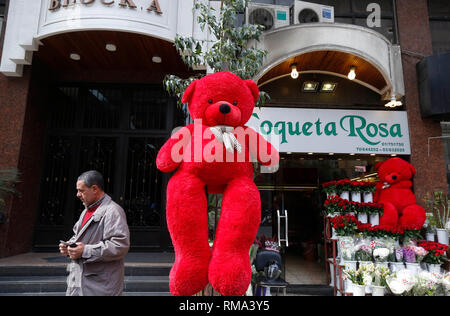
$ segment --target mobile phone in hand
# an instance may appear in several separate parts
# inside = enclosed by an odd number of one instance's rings
[[[73,248],[77,247],[77,244],[75,243],[70,243],[60,240],[60,244],[61,243],[69,247]]]

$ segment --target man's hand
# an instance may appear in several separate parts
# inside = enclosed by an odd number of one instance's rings
[[[68,248],[65,244],[61,243],[60,242],[59,247],[60,253],[66,256],[69,256],[68,249]]]
[[[71,248],[73,247],[67,247],[68,254],[70,258],[76,260],[76,259],[80,259],[82,256],[85,245],[85,244],[81,242],[77,242],[77,247]]]

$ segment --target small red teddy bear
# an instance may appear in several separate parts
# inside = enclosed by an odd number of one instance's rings
[[[377,183],[377,187],[374,198],[374,202],[378,202],[384,204],[384,210],[383,215],[380,219],[380,225],[384,225],[390,227],[396,227],[399,225],[402,227],[413,227],[421,229],[426,219],[425,211],[421,206],[417,205],[415,196],[411,189],[412,187],[412,176],[416,174],[416,170],[411,164],[400,158],[394,157],[378,164],[374,166],[378,173],[379,182]]]
[[[256,82],[249,80],[244,80],[229,72],[219,72],[204,77],[191,83],[184,93],[182,103],[188,103],[189,111],[194,123],[184,127],[172,135],[159,152],[156,161],[158,169],[164,172],[176,171],[168,183],[166,212],[168,226],[175,252],[175,261],[170,273],[169,280],[170,291],[174,295],[192,295],[202,290],[209,282],[216,291],[224,295],[244,295],[251,281],[251,269],[249,255],[249,249],[256,236],[260,221],[261,205],[259,192],[253,180],[253,168],[251,156],[267,167],[278,165],[279,155],[276,149],[254,130],[245,126],[252,114],[259,92]],[[205,188],[211,193],[223,193],[221,215],[217,229],[212,252],[208,243],[208,230],[207,203]]]

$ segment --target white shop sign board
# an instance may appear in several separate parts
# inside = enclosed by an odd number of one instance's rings
[[[253,115],[247,124],[261,134],[278,148],[280,152],[307,153],[384,154],[411,155],[409,129],[406,111],[384,111],[350,110],[288,108],[262,107],[255,109]]]

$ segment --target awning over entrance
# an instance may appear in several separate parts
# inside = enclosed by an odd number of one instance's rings
[[[198,37],[202,35],[194,25],[195,17],[192,9],[194,0],[135,0],[131,1],[119,0],[112,1],[94,0],[85,1],[67,0],[10,0],[7,18],[0,70],[5,76],[22,76],[23,65],[31,65],[34,52],[39,50],[39,46],[43,44],[44,39],[68,32],[99,31],[109,31],[133,33],[156,38],[169,42],[173,42],[175,35],[192,36],[194,31]]]
[[[43,39],[39,51],[34,54],[55,72],[61,80],[91,80],[111,81],[111,74],[130,82],[138,81],[149,83],[161,83],[167,73],[182,76],[189,76],[195,73],[185,65],[171,42],[153,37],[140,35],[135,33],[106,31],[85,31],[81,32],[72,32],[60,34]]]
[[[278,29],[264,34],[256,45],[260,48],[268,51],[266,61],[261,72],[255,78],[260,85],[290,74],[290,67],[293,63],[297,63],[297,69],[300,73],[305,72],[326,73],[346,77],[351,66],[357,66],[357,76],[355,81],[373,90],[381,95],[383,99],[389,99],[393,93],[398,99],[404,95],[403,73],[401,61],[400,47],[392,44],[380,34],[370,29],[354,25],[343,24],[314,23],[308,24],[294,25]]]

